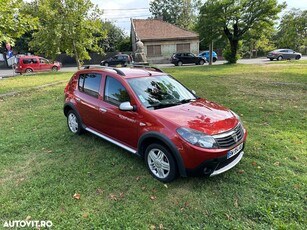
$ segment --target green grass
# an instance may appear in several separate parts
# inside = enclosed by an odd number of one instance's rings
[[[240,114],[249,133],[244,156],[241,162],[233,169],[219,176],[211,178],[179,178],[171,184],[164,185],[151,177],[147,171],[143,161],[127,152],[89,133],[79,136],[74,136],[68,131],[62,110],[63,104],[63,92],[66,82],[35,90],[28,89],[36,86],[69,79],[72,74],[47,74],[7,79],[0,82],[0,92],[23,91],[20,95],[0,98],[0,205],[0,227],[7,220],[23,220],[30,216],[32,220],[52,220],[54,229],[220,229],[305,229],[307,223],[306,219],[307,147],[306,141],[307,131],[307,66],[301,65],[221,65],[200,67],[168,68],[164,70],[181,81],[200,96],[224,105]],[[76,200],[71,197],[76,193],[81,193],[81,200]]]

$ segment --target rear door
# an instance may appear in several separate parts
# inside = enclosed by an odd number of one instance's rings
[[[93,72],[86,72],[79,74],[78,85],[78,89],[75,94],[76,96],[76,105],[81,117],[82,117],[82,121],[86,126],[91,128],[97,130],[99,126],[99,115],[100,117],[99,108],[100,102],[102,98],[100,93],[101,89],[101,84],[103,77],[101,74]]]

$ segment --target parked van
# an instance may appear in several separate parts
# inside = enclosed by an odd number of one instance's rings
[[[44,71],[58,71],[61,67],[61,63],[57,62],[52,62],[42,57],[36,56],[26,56],[20,55],[16,57],[15,72],[20,74],[25,73],[37,72]]]

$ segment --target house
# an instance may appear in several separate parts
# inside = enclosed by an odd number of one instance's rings
[[[192,32],[179,28],[179,27],[158,19],[131,19],[131,30],[132,48],[134,53],[137,50],[136,43],[139,39],[143,42],[145,55],[147,56],[147,61],[150,63],[169,63],[169,60],[172,54],[178,52],[191,52],[195,54],[199,54],[199,34]]]

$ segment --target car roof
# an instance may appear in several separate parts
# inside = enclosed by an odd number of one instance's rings
[[[117,74],[124,78],[128,79],[129,78],[133,78],[151,76],[156,76],[167,75],[163,71],[155,67],[146,66],[128,67],[115,68],[96,65],[88,65],[90,66],[85,66],[83,70],[79,70],[78,73],[84,73],[93,72],[100,73],[98,72]]]
[[[42,57],[33,55],[29,56],[23,55],[19,55],[21,56],[17,56],[17,58],[44,58]]]

